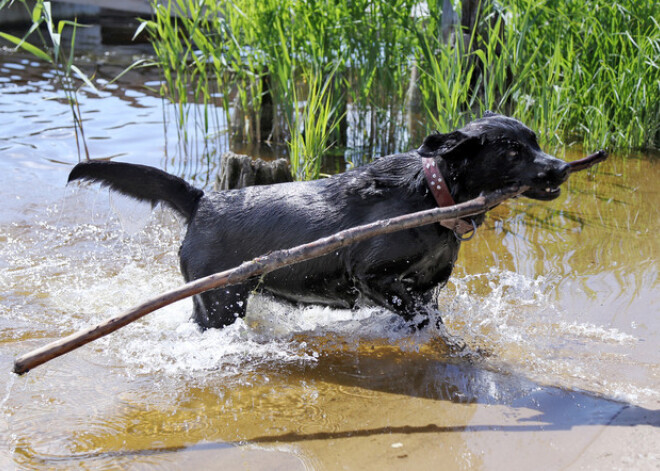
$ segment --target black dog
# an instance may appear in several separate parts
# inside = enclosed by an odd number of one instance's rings
[[[484,117],[452,133],[428,135],[420,148],[406,153],[382,157],[365,166],[321,180],[280,184],[209,193],[194,188],[181,179],[151,167],[113,162],[86,162],[78,164],[71,172],[69,181],[79,179],[99,182],[127,195],[154,203],[163,201],[183,216],[189,225],[180,250],[181,271],[187,281],[237,266],[242,262],[267,253],[309,242],[345,229],[378,220],[432,208],[439,204],[422,165],[435,165],[457,204],[483,194],[517,184],[532,187],[523,196],[544,200],[556,199],[569,173],[569,165],[541,151],[533,132],[517,120],[488,112]],[[461,242],[452,229],[435,224],[374,238],[345,248],[336,253],[277,270],[258,280],[206,292],[195,297],[193,319],[203,327],[224,327],[245,314],[249,292],[258,289],[290,301],[352,308],[359,302],[378,305],[399,314],[416,325],[424,325],[432,314],[439,318],[431,302],[433,288],[444,285],[451,274]],[[483,214],[472,218],[475,229],[485,219]]]

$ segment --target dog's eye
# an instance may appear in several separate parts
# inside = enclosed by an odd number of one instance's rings
[[[507,157],[512,158],[516,158],[518,155],[518,151],[516,150],[509,150],[507,153]]]

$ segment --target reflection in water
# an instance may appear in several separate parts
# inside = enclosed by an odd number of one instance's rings
[[[145,378],[136,381],[127,392],[119,395],[109,409],[88,411],[89,417],[104,418],[99,422],[81,417],[68,425],[74,432],[53,449],[52,437],[17,441],[17,453],[29,462],[51,465],[80,462],[95,463],[149,462],[195,443],[215,443],[218,449],[246,442],[256,445],[279,444],[278,449],[296,453],[303,447],[328,458],[322,449],[330,445],[345,450],[347,441],[363,440],[388,444],[433,438],[435,442],[427,454],[433,456],[459,451],[469,454],[469,435],[477,432],[520,433],[544,433],[609,423],[621,409],[620,404],[581,393],[543,386],[508,374],[495,372],[464,362],[451,364],[429,353],[405,354],[393,347],[372,349],[366,345],[358,351],[323,355],[315,365],[264,368],[232,379],[207,377],[203,387],[183,386],[178,378],[158,379],[158,388],[150,388]],[[660,423],[659,413],[633,406],[616,426],[632,426],[642,423]],[[494,408],[506,405],[508,418],[505,424],[499,414],[484,415],[478,404]],[[44,415],[39,421],[53,419]],[[368,447],[363,453],[374,453]]]
[[[616,157],[585,174],[573,175],[561,198],[547,204],[519,198],[493,211],[474,241],[464,244],[453,280],[437,295],[449,330],[467,341],[470,355],[451,357],[434,340],[431,330],[413,335],[397,329],[390,313],[367,307],[354,312],[316,307],[298,308],[257,297],[246,319],[224,330],[200,332],[189,321],[190,301],[178,303],[19,378],[7,373],[15,356],[100,320],[180,284],[177,250],[183,226],[170,212],[139,205],[95,188],[64,188],[67,172],[77,160],[68,111],[59,101],[41,99],[51,93],[48,72],[27,60],[0,61],[0,192],[4,201],[0,219],[0,365],[4,399],[0,405],[1,467],[47,468],[160,466],[175,467],[249,463],[255,469],[297,468],[428,469],[441,461],[446,468],[498,467],[500,452],[536,458],[552,456],[558,466],[570,463],[599,433],[595,425],[659,425],[658,239],[660,202],[656,183],[660,176],[657,158],[636,156]],[[123,85],[101,97],[83,96],[83,114],[93,156],[153,164],[196,180],[210,167],[205,163],[175,162],[164,156],[160,101],[140,88]],[[562,458],[552,455],[550,441],[563,450]],[[577,430],[581,433],[548,437],[552,432]]]

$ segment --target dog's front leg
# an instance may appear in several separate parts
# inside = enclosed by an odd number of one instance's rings
[[[441,324],[442,322],[436,310],[428,307],[431,302],[431,293],[420,293],[413,290],[409,283],[395,275],[385,276],[380,272],[379,274],[365,274],[359,277],[359,290],[361,294],[375,304],[398,314],[415,330],[419,330],[427,326],[433,319]]]
[[[447,350],[448,354],[456,354],[464,351],[466,347],[465,341],[459,337],[450,333],[443,321],[433,294],[435,290],[431,290],[423,294],[414,295],[409,298],[410,303],[401,307],[407,312],[402,316],[411,319],[418,320],[418,323],[412,323],[413,328],[419,330],[427,326],[432,322],[437,333],[437,339]]]

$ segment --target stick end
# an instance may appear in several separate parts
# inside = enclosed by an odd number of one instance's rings
[[[600,162],[606,160],[609,156],[608,152],[606,150],[602,149],[596,152],[596,162]]]
[[[20,376],[30,371],[30,369],[22,360],[21,362],[21,358],[17,358],[14,362],[14,364],[12,372]]]

